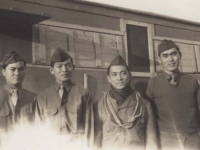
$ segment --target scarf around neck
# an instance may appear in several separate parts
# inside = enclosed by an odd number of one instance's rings
[[[120,104],[129,96],[133,93],[133,90],[129,84],[128,86],[127,86],[123,89],[120,90],[116,89],[112,86],[111,87],[111,88],[109,92],[110,92],[112,98],[113,97],[115,100],[116,98],[117,103]]]

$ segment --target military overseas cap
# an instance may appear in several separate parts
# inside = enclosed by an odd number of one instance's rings
[[[17,62],[22,61],[25,63],[27,62],[22,58],[20,54],[14,51],[12,51],[4,55],[2,63],[3,66]]]
[[[119,55],[115,57],[110,64],[107,69],[107,74],[109,74],[110,67],[113,66],[125,66],[129,71],[129,68],[125,61],[122,57],[123,56]]]
[[[158,49],[158,55],[159,57],[161,53],[172,48],[176,48],[179,52],[179,49],[177,45],[171,40],[163,40],[161,44],[159,44]]]
[[[63,62],[69,59],[69,58],[73,61],[71,56],[64,50],[59,47],[59,48],[56,49],[52,55],[51,59],[51,63],[59,62]]]

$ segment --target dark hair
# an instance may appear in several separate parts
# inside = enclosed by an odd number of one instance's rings
[[[5,64],[1,67],[5,70],[6,68],[9,64]],[[20,60],[23,62],[24,62],[24,66],[26,67],[26,61],[24,60]],[[19,62],[20,62],[20,61],[19,60]],[[16,62],[15,61],[15,63],[16,63]]]
[[[51,62],[51,67],[54,67],[54,64],[57,62]],[[70,58],[73,65],[73,61],[72,57],[69,57],[69,60]],[[68,59],[67,58],[67,60],[68,60]]]

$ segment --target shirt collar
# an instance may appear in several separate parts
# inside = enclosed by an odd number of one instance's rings
[[[178,69],[178,71],[173,74],[175,75],[173,75],[176,83],[179,79],[180,75],[180,71]],[[164,71],[165,72],[163,72],[165,76],[169,82],[171,81],[172,77],[171,78],[172,75],[169,74]]]
[[[20,97],[22,90],[22,86],[21,86],[17,88],[13,88],[6,84],[4,87],[8,92],[10,95],[12,94],[14,90],[18,90],[17,91]]]
[[[70,81],[70,82],[63,84],[63,88],[68,92],[69,92],[71,88],[74,84]],[[58,92],[60,88],[61,84],[59,84],[56,82],[54,86],[56,88],[56,92]]]

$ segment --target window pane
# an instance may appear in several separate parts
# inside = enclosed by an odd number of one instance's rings
[[[148,42],[147,27],[143,27],[134,25],[127,25],[127,33],[128,51],[128,63],[131,71],[138,72],[150,72],[149,52],[148,49]]]
[[[20,53],[23,58],[28,62],[26,63],[31,63],[32,61],[32,26],[15,24],[10,23],[6,23],[0,22],[0,61],[2,61],[2,59],[5,53],[7,53],[10,51],[16,51]]]

